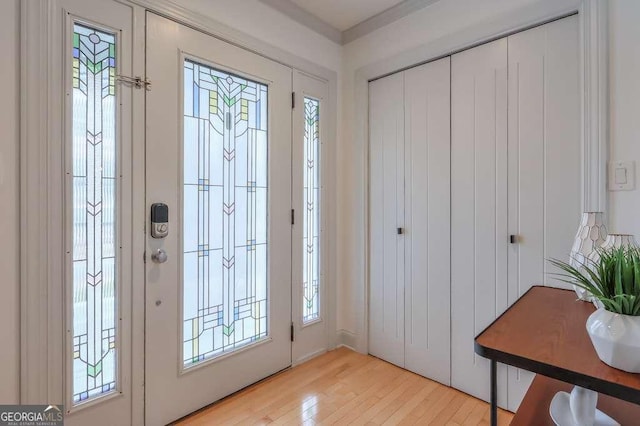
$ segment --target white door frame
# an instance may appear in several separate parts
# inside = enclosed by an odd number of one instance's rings
[[[369,301],[369,147],[368,122],[369,82],[396,72],[438,59],[490,41],[577,13],[579,17],[582,101],[582,140],[583,204],[585,211],[608,211],[606,183],[606,167],[608,156],[609,93],[608,88],[608,9],[607,0],[576,0],[574,7],[559,6],[551,2],[540,4],[533,8],[523,8],[496,20],[475,25],[457,33],[448,34],[432,42],[362,67],[355,71],[354,90],[355,94],[353,146],[363,148],[355,155],[359,155],[364,166],[360,175],[362,196],[364,200],[364,220],[360,228],[353,231],[359,235],[363,235],[362,246],[365,252],[364,262],[356,266],[364,280],[351,283],[359,287],[354,290],[358,297],[354,308],[357,313],[357,328],[354,333],[342,332],[342,341],[362,353],[368,353]]]
[[[325,143],[325,138],[328,133],[328,122],[325,117],[325,110],[330,107],[328,100],[328,86],[326,81],[294,69],[293,78],[294,105],[292,123],[292,207],[294,211],[292,235],[292,325],[295,338],[292,345],[292,365],[296,365],[325,352],[330,349],[331,335],[329,326],[331,325],[331,305],[335,306],[335,299],[332,303],[329,298],[332,290],[325,273],[330,270],[331,253],[335,253],[335,244],[335,238],[328,238],[330,231],[328,224],[333,212],[330,194],[325,193],[325,185],[329,185],[334,175],[334,163],[330,160],[332,152],[332,143]],[[304,168],[305,96],[318,101],[320,114],[319,125],[320,142],[319,151],[320,183],[320,204],[319,208],[320,224],[320,259],[319,318],[306,324],[303,322],[302,313],[303,288],[301,284],[303,265],[303,246],[302,246],[304,214],[302,177]]]
[[[62,199],[57,195],[61,192],[64,173],[60,144],[62,140],[64,59],[60,50],[63,25],[59,18],[60,0],[20,1],[21,33],[20,186],[20,294],[20,335],[20,403],[62,402],[64,390],[63,367],[64,363],[63,302],[59,289],[63,279],[63,263],[58,259],[63,236],[61,231]],[[329,87],[327,110],[337,111],[337,73],[200,14],[178,6],[167,0],[111,0],[133,7],[133,42],[132,67],[134,76],[145,76],[145,12],[151,11],[326,81]],[[325,135],[327,172],[323,184],[325,188],[324,206],[327,210],[326,248],[328,253],[325,275],[327,311],[329,328],[328,348],[336,347],[336,242],[336,185],[335,178],[337,117],[335,113],[325,117],[327,121]],[[134,285],[132,289],[132,417],[132,424],[144,424],[144,286]],[[133,189],[131,210],[134,218],[131,244],[133,256],[131,279],[134,283],[144,282],[145,223],[147,219],[145,206],[144,167],[135,167],[131,176]],[[134,90],[132,97],[133,130],[132,162],[137,165],[144,164],[145,153],[144,90]]]
[[[21,109],[20,114],[21,136],[20,143],[21,243],[20,257],[21,273],[21,335],[20,402],[24,404],[66,403],[65,386],[66,343],[65,336],[65,261],[64,251],[66,238],[63,234],[65,162],[65,123],[68,119],[65,95],[69,57],[66,43],[69,21],[64,14],[68,12],[81,19],[86,3],[80,9],[71,3],[72,10],[65,10],[63,1],[54,0],[43,2],[21,2]],[[129,173],[131,163],[122,168],[128,181],[122,185],[127,199],[122,205],[129,225],[136,212],[135,205],[131,204],[133,186],[144,181]],[[139,246],[140,238],[135,238],[142,228],[134,225],[130,235],[122,236],[131,244],[119,255],[128,257],[131,264],[138,264],[132,254]],[[136,114],[129,115],[133,108],[140,105],[143,95],[132,92],[125,110],[130,121]],[[126,125],[127,136],[124,140],[132,146],[131,139],[140,136],[139,126]],[[126,269],[123,284],[130,286],[135,276],[136,265]],[[130,398],[136,398],[130,374],[122,392],[131,392]],[[129,325],[136,310],[126,303],[124,315]],[[124,336],[131,351],[130,341],[136,341],[128,332],[133,329],[129,326]],[[143,62],[137,59],[129,66],[133,70]],[[136,12],[131,4],[119,3],[131,8],[134,21]],[[137,154],[128,151],[127,163]],[[88,22],[96,21],[90,16],[85,16]],[[127,364],[127,370],[135,368],[134,364]],[[144,360],[138,353],[139,366]]]

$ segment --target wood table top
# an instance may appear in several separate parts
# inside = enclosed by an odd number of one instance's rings
[[[612,368],[600,360],[597,355],[586,330],[586,320],[595,309],[591,303],[579,301],[573,291],[541,286],[534,286],[487,328],[475,338],[475,352],[487,358],[616,397],[628,401],[640,404],[640,374],[633,374]]]

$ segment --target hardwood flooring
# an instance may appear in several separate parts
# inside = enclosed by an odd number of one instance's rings
[[[209,425],[327,425],[331,424],[438,425],[489,425],[489,408],[488,404],[463,393],[397,367],[374,357],[360,354],[344,348],[339,348],[286,371],[279,373],[228,397],[181,420],[176,424],[184,426]],[[501,411],[499,425],[508,425],[512,418],[512,413]]]

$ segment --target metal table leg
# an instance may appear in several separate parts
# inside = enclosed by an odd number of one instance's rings
[[[497,363],[495,360],[491,360],[491,404],[490,408],[491,426],[497,426],[497,419],[498,421],[497,414]]]

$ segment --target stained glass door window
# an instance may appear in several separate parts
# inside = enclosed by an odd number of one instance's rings
[[[184,60],[183,207],[183,363],[186,368],[265,338],[268,332],[267,309],[267,204],[268,196],[267,173],[267,112],[268,86],[191,61]]]
[[[319,101],[305,96],[304,101],[304,163],[303,229],[303,324],[319,319],[320,315],[319,287],[320,283],[320,175],[320,164]]]
[[[73,284],[72,288],[73,332],[73,402],[79,403],[113,391],[116,387],[116,316],[117,303],[116,280],[116,97],[115,82],[116,56],[116,40],[113,34],[76,23],[73,28],[72,79],[73,94],[72,105],[72,252]]]

